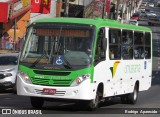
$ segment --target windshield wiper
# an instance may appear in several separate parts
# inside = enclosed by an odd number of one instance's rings
[[[64,60],[66,64],[63,65],[64,67],[68,69],[72,69],[72,66],[71,65],[65,57],[64,55]]]
[[[43,57],[47,57],[47,55],[45,53],[41,55],[30,67],[36,67],[36,66]]]

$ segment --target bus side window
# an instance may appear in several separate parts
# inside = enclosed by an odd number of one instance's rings
[[[124,60],[129,59],[133,59],[133,31],[125,30],[123,30],[122,33],[122,57]]]
[[[109,32],[109,57],[112,61],[113,60],[121,59],[121,30],[119,29],[110,29]]]
[[[96,48],[96,56],[95,60],[98,61],[100,61],[105,60],[106,56],[106,51],[103,47],[103,42],[104,44],[103,40],[105,37],[105,29],[104,28],[100,28],[98,34],[98,38]]]
[[[145,33],[145,57],[146,59],[150,59],[151,57],[151,34],[149,33]]]
[[[134,58],[137,59],[143,59],[145,55],[144,50],[144,36],[143,32],[141,32],[135,31],[134,34]]]

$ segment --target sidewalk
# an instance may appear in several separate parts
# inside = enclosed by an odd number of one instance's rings
[[[0,54],[5,53],[12,53],[16,52],[17,53],[19,51],[11,50],[0,50]]]

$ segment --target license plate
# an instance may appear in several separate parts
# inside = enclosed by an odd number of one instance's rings
[[[56,89],[52,89],[44,88],[43,91],[43,93],[48,94],[54,95],[56,93]]]

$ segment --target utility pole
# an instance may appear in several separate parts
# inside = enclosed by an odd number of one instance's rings
[[[122,12],[121,23],[123,23],[124,15],[125,10],[126,6],[126,2],[127,1],[123,0]]]
[[[14,24],[14,35],[13,46],[13,50],[15,50],[15,43],[14,43],[16,40],[16,32],[17,26],[16,22],[17,24],[17,19],[15,17]]]
[[[103,5],[102,18],[103,20],[106,16],[106,0],[104,0]]]
[[[65,0],[65,4],[64,13],[64,17],[68,17],[69,9],[69,0]]]
[[[116,8],[116,12],[115,19],[117,20],[118,19],[119,11],[119,5],[121,1],[119,0],[117,0],[117,5],[115,6]]]

